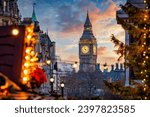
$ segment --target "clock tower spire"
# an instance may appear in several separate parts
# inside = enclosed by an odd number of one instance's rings
[[[97,61],[97,42],[92,30],[92,25],[90,20],[88,10],[87,12],[87,16],[84,26],[84,30],[79,42],[79,52],[80,66],[79,70],[81,71],[88,72],[86,71],[90,72],[88,71],[94,72],[96,67]]]

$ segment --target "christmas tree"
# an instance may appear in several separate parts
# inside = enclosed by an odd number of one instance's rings
[[[125,5],[121,5],[122,10],[129,16],[128,21],[122,19],[118,17],[117,18],[118,21],[122,26],[125,30],[128,30],[128,32],[132,38],[134,40],[130,40],[133,42],[128,45],[125,44],[118,39],[113,35],[112,34],[111,40],[118,48],[116,51],[116,53],[120,55],[119,60],[123,58],[125,58],[125,65],[126,69],[128,66],[132,71],[132,75],[137,79],[138,79],[142,80],[142,84],[138,84],[138,82],[133,89],[133,87],[126,87],[120,86],[119,94],[123,95],[125,93],[123,92],[128,92],[128,95],[133,95],[131,96],[133,97],[130,96],[130,99],[134,99],[134,95],[139,98],[136,99],[150,99],[150,12],[149,8],[150,4],[150,1],[146,0],[144,0],[144,4],[142,4],[146,7],[144,9],[142,8],[137,7],[130,3],[128,3]],[[108,85],[111,85],[109,84],[105,83]],[[117,85],[113,85],[113,87],[115,86]],[[110,89],[112,88],[111,86]]]

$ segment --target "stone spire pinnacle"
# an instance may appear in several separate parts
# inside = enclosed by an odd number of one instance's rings
[[[90,20],[88,11],[87,10],[87,15],[86,20],[84,26],[84,30],[82,35],[81,40],[84,39],[91,40],[95,39],[94,35],[93,34],[91,21]]]
[[[85,22],[84,27],[92,27],[91,20],[90,22],[89,13],[87,9],[87,17]]]
[[[35,11],[35,7],[36,3],[33,3],[33,8],[32,19],[34,23],[35,21],[36,23],[37,19]]]

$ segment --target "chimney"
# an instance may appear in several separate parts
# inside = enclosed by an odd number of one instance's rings
[[[100,70],[100,64],[96,64],[96,70]]]
[[[117,62],[116,64],[116,69],[114,70],[119,70],[119,66]]]
[[[114,71],[114,65],[111,65],[111,71]]]
[[[120,66],[120,70],[123,70],[123,64],[121,62]]]

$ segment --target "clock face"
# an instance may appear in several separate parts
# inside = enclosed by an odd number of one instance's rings
[[[93,54],[96,55],[96,46],[93,46]]]
[[[87,54],[89,51],[89,47],[85,45],[84,47],[83,45],[81,49],[82,53]]]

